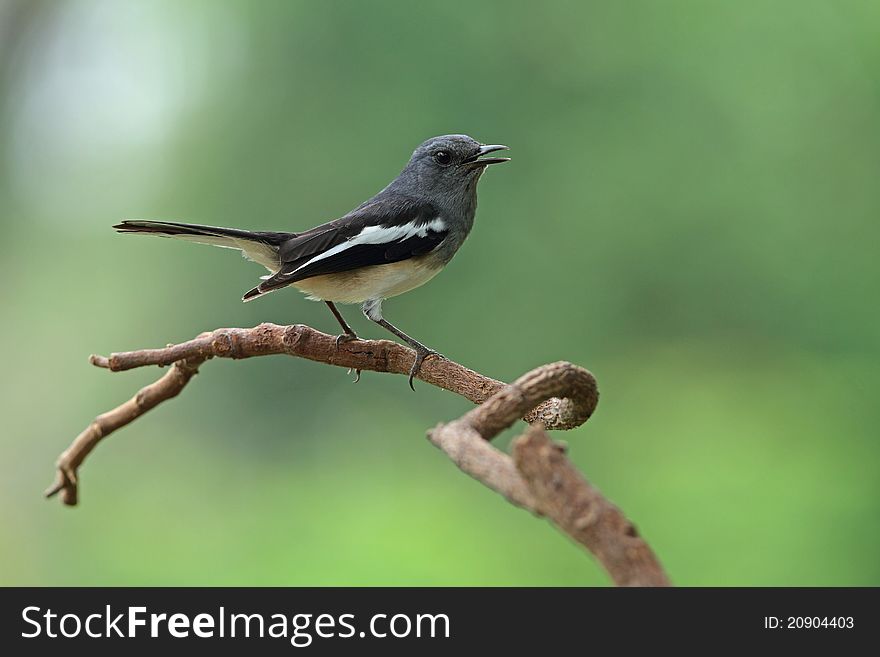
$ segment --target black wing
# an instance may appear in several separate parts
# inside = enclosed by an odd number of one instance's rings
[[[444,240],[448,233],[439,216],[438,211],[430,204],[408,197],[396,195],[380,195],[341,218],[300,234],[280,246],[279,253],[281,266],[278,272],[244,295],[246,300],[305,279],[325,274],[352,270],[367,266],[393,263],[430,252]],[[357,243],[356,237],[363,237],[365,228],[370,230],[370,243]]]

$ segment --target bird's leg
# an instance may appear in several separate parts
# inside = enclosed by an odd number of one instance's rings
[[[340,325],[343,330],[343,334],[338,335],[336,338],[336,346],[338,350],[340,344],[359,339],[354,330],[350,327],[336,307],[334,303],[330,301],[324,301]],[[354,382],[356,383],[360,380],[361,370],[356,370],[356,376]],[[352,371],[349,368],[349,373]]]
[[[381,314],[381,300],[376,301],[368,301],[363,306],[363,311],[366,317],[378,324],[404,341],[416,351],[416,356],[412,367],[409,373],[409,385],[414,391],[413,379],[418,373],[423,362],[427,357],[432,356],[442,357],[442,355],[412,338],[383,318]]]
[[[409,373],[409,385],[414,391],[413,379],[418,373],[424,360],[430,356],[435,356],[442,357],[442,355],[412,338],[400,330],[383,318],[374,321],[378,324],[397,336],[413,348],[416,352],[416,357]]]
[[[336,341],[337,347],[342,343],[359,339],[354,330],[350,327],[336,307],[334,303],[330,301],[324,301],[340,325],[343,330],[343,334],[337,336]]]

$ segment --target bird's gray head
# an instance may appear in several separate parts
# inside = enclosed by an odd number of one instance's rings
[[[503,145],[484,145],[466,135],[446,135],[429,139],[420,145],[413,153],[408,163],[395,182],[395,186],[401,186],[413,191],[434,196],[461,197],[474,194],[479,177],[488,165],[506,162],[510,158],[500,157],[481,157],[487,154],[508,149]]]

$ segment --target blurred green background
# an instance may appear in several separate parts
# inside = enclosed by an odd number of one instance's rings
[[[603,585],[609,582],[596,564],[565,537],[471,481],[425,440],[425,429],[466,412],[470,403],[422,383],[413,395],[403,377],[366,373],[356,387],[341,369],[281,357],[209,364],[182,395],[101,444],[84,467],[80,508],[40,499],[57,455],[88,422],[158,376],[158,369],[114,374],[88,366],[87,355],[181,341],[214,327],[303,322],[332,333],[337,327],[326,309],[290,290],[244,306],[238,299],[264,270],[222,249],[115,234],[109,226],[123,218],[158,218],[259,229],[296,230],[339,216],[388,183],[422,139],[460,131],[485,142],[510,144],[513,161],[484,176],[475,230],[448,270],[421,290],[386,303],[386,314],[406,331],[473,369],[507,381],[542,363],[566,358],[595,372],[603,397],[592,421],[565,436],[577,466],[635,521],[679,585],[880,585],[880,410],[876,390],[880,350],[880,187],[880,4],[864,1],[626,2],[164,2],[0,0],[0,189],[3,375],[0,379],[0,583],[74,585]],[[350,322],[366,337],[386,337],[349,307]]]

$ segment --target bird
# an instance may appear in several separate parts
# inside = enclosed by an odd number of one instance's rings
[[[343,331],[337,338],[337,344],[359,339],[335,304],[361,304],[364,315],[415,349],[415,358],[409,373],[409,385],[414,391],[413,380],[427,357],[441,357],[439,353],[411,337],[385,319],[382,312],[383,301],[412,290],[428,282],[448,264],[472,231],[477,205],[477,183],[488,166],[509,161],[508,157],[486,156],[509,148],[500,144],[484,144],[462,133],[432,137],[418,146],[401,172],[381,191],[341,217],[302,232],[255,231],[167,221],[125,220],[113,227],[119,232],[155,235],[240,250],[244,257],[265,267],[270,274],[260,277],[262,281],[243,295],[242,300],[248,302],[291,285],[307,295],[307,299],[325,302]]]

